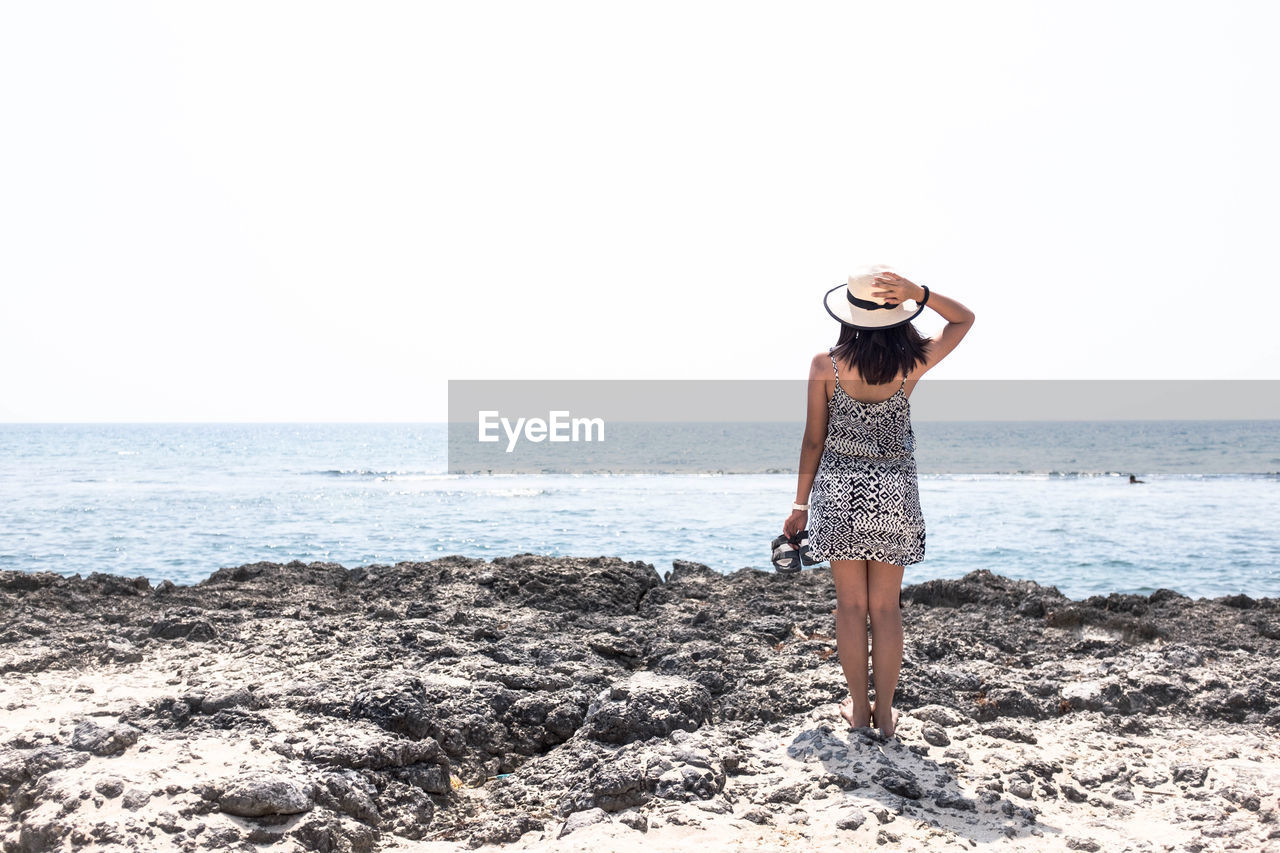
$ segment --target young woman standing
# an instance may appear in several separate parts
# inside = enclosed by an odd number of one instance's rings
[[[782,527],[788,537],[808,527],[810,559],[830,561],[837,594],[836,634],[838,655],[851,694],[839,708],[850,727],[877,725],[884,737],[893,737],[898,713],[892,706],[902,661],[901,583],[905,566],[924,560],[925,528],[920,506],[908,399],[920,377],[953,350],[973,325],[975,314],[960,303],[910,281],[882,266],[873,266],[827,292],[824,302],[829,313],[842,324],[837,345],[813,358],[810,368],[806,427],[801,451],[796,505]],[[935,339],[923,338],[911,323],[928,306],[949,322]],[[867,630],[870,616],[876,701],[869,702]]]

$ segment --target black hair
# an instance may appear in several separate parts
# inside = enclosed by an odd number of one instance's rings
[[[853,366],[862,380],[870,384],[881,384],[891,382],[899,376],[911,372],[918,363],[925,363],[929,339],[922,336],[910,321],[892,327],[880,329],[860,329],[843,323],[833,355],[839,361]]]

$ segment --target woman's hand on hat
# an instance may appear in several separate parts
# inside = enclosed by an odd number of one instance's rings
[[[918,302],[924,298],[924,291],[922,287],[895,273],[886,271],[876,274],[875,280],[881,289],[873,291],[872,295],[883,299],[890,304],[899,304],[908,299]]]

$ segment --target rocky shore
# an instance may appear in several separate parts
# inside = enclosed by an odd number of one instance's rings
[[[461,557],[350,569],[330,563],[255,564],[221,570],[190,588],[97,574],[85,578],[0,571],[0,846],[4,850],[463,850],[493,844],[529,850],[814,850],[883,845],[902,850],[1001,849],[1140,851],[1280,850],[1280,611],[1275,600],[1239,596],[1192,600],[1171,591],[1069,600],[1055,589],[983,572],[907,586],[903,590],[905,653],[895,705],[902,711],[895,738],[845,725],[836,708],[845,691],[833,639],[834,588],[827,568],[786,576],[746,569],[722,576],[697,563],[679,562],[662,577],[646,563],[522,554],[489,562]]]

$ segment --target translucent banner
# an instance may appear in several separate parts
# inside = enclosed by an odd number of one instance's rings
[[[1280,380],[938,380],[918,382],[908,400],[920,473],[1088,475],[1140,472],[1274,476],[1280,469]],[[448,471],[454,474],[736,474],[789,473],[797,470],[805,419],[808,382],[786,380],[456,380],[449,382]]]

